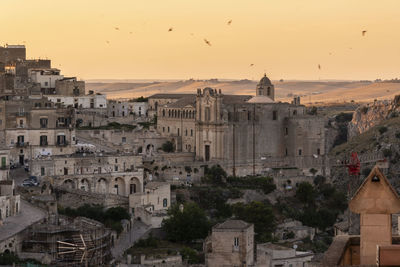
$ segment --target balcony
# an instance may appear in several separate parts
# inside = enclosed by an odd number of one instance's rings
[[[41,141],[40,144],[40,146],[48,146],[48,142],[46,141]]]
[[[65,142],[58,142],[57,141],[56,146],[64,147],[68,146],[69,142],[68,144],[68,141],[63,141]]]
[[[29,142],[17,142],[16,145],[16,147],[25,147],[29,146]]]

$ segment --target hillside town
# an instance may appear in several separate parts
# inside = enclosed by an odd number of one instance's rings
[[[29,59],[26,45],[7,45],[0,48],[0,265],[32,263],[36,266],[251,266],[279,267],[362,266],[375,265],[377,260],[381,266],[396,266],[400,261],[399,197],[400,183],[397,178],[400,172],[400,98],[364,104],[350,103],[334,106],[304,106],[301,97],[294,95],[290,103],[277,100],[274,84],[266,74],[260,79],[252,95],[226,94],[219,88],[199,88],[191,94],[161,93],[129,99],[110,99],[105,95],[86,89],[85,81],[63,75],[62,69],[54,68],[50,59]]]

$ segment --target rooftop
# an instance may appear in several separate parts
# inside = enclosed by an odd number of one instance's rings
[[[177,101],[173,103],[170,103],[165,106],[168,108],[183,108],[187,106],[191,106],[194,107],[196,102],[196,100],[195,95],[191,95],[189,96],[185,96],[180,99]]]
[[[164,99],[179,99],[185,97],[194,97],[197,95],[193,94],[155,94],[153,95],[148,97],[149,99],[153,98]]]
[[[213,231],[215,229],[237,229],[241,230],[246,229],[252,225],[252,224],[246,222],[242,220],[235,220],[229,219],[222,223],[218,224],[213,227]]]

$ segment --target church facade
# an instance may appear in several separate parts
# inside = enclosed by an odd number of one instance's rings
[[[299,98],[295,98],[292,103],[275,102],[275,89],[268,77],[264,76],[257,85],[256,96],[242,95],[225,95],[219,90],[210,88],[198,89],[196,95],[185,95],[180,99],[165,105],[158,106],[157,130],[160,134],[173,138],[176,145],[177,151],[192,152],[196,154],[196,160],[206,162],[210,164],[218,163],[224,167],[228,173],[237,175],[256,174],[266,168],[283,167],[294,167],[305,168],[314,165],[316,160],[321,160],[325,153],[325,120],[321,117],[307,114],[306,107],[300,104]]]

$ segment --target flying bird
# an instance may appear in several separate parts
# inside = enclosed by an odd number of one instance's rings
[[[131,30],[129,33],[130,34],[132,34]]]
[[[254,66],[253,62],[251,65],[250,63],[250,67]]]
[[[172,26],[171,28],[168,29],[168,32],[172,32],[173,30]]]
[[[368,32],[365,30],[362,31],[362,36],[366,36],[364,35]]]
[[[321,66],[322,65],[318,64],[318,69],[321,70]]]
[[[115,30],[119,30],[119,27],[114,27]]]
[[[111,43],[107,40],[106,43],[109,44]]]
[[[207,39],[204,39],[204,41],[207,45],[211,46],[210,40],[209,42]]]
[[[229,20],[227,23],[227,25],[231,25],[232,21],[233,20]]]

